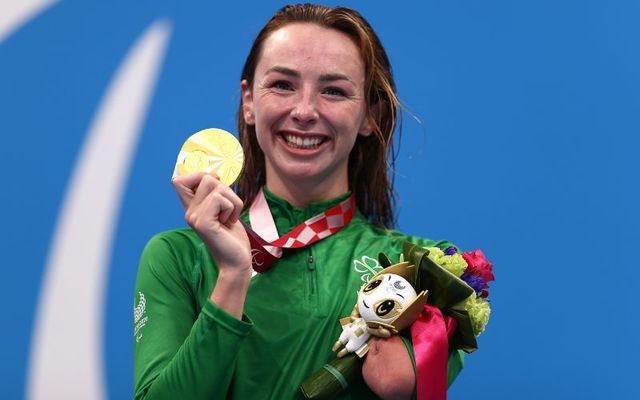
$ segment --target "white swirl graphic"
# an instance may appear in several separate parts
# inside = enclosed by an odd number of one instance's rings
[[[34,18],[52,5],[58,0],[19,0],[9,1],[3,0],[0,4],[0,43],[2,42],[20,27]]]
[[[46,265],[34,328],[26,392],[29,399],[102,399],[106,396],[103,353],[104,293],[114,230],[118,217],[123,191],[141,130],[163,60],[171,30],[170,23],[157,20],[134,44],[115,75],[94,117],[68,186],[55,230]]]

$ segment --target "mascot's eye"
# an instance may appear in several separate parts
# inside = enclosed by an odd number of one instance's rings
[[[395,289],[402,290],[406,288],[406,285],[403,285],[401,281],[400,280],[393,282],[393,286]]]
[[[394,310],[396,304],[394,300],[389,299],[382,302],[380,302],[375,308],[375,312],[378,316],[383,317],[390,313],[390,312]]]
[[[367,284],[365,288],[363,290],[364,293],[367,293],[372,291],[378,287],[382,282],[381,278],[371,282]]]

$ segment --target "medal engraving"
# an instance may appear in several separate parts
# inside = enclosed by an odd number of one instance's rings
[[[196,172],[216,173],[222,182],[229,186],[233,185],[242,171],[244,159],[242,148],[237,139],[230,133],[220,129],[210,128],[198,132],[191,136],[184,144],[178,156],[173,176],[181,176]]]

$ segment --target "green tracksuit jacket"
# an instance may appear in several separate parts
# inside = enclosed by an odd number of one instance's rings
[[[381,269],[376,256],[382,251],[394,262],[398,261],[404,239],[426,246],[446,244],[402,235],[398,232],[380,229],[368,223],[358,212],[349,225],[336,234],[305,248],[285,251],[283,257],[268,271],[252,278],[245,304],[243,320],[236,319],[210,302],[209,297],[217,279],[217,269],[202,241],[192,229],[179,229],[160,233],[150,240],[142,253],[135,291],[134,327],[134,399],[274,399],[281,400],[301,398],[298,387],[304,379],[335,357],[330,349],[341,333],[339,318],[350,315],[360,286]],[[347,194],[331,201],[314,203],[306,208],[295,208],[265,190],[265,194],[280,234],[284,234],[300,223],[345,199]],[[362,399],[377,398],[361,380],[349,388],[343,398]],[[448,381],[452,381],[462,367],[462,355],[455,350],[449,356]]]

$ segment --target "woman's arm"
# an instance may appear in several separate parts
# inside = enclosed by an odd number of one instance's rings
[[[236,194],[215,175],[200,173],[196,173],[188,175],[176,177],[172,182],[177,193],[185,209],[185,219],[203,241],[217,264],[219,273],[218,280],[210,298],[213,303],[237,318],[241,317],[250,279],[252,275],[251,260],[251,251],[248,237],[239,219],[243,204]]]
[[[414,391],[415,385],[415,374],[411,359],[403,342],[400,336],[394,335],[388,338],[381,338],[373,337],[369,343],[369,350],[364,361],[362,369],[363,378],[371,390],[384,400],[406,400],[410,399]]]
[[[158,235],[149,242],[142,255],[136,285],[136,311],[134,319],[134,399],[225,398],[231,381],[235,357],[251,327],[251,323],[237,319],[208,300],[200,310],[190,283],[192,270],[197,259],[194,255],[193,244],[182,234],[171,232]]]
[[[159,235],[150,241],[142,255],[136,286],[137,305],[134,325],[134,362],[135,398],[172,398],[225,398],[231,381],[235,358],[243,339],[249,332],[252,324],[240,320],[251,274],[250,249],[246,234],[237,219],[243,204],[232,191],[214,176],[202,174],[192,174],[172,181],[185,208],[185,219],[203,241],[218,266],[217,280],[208,302],[199,311],[192,285],[190,272],[198,261],[193,243],[176,233]]]
[[[363,378],[371,390],[384,400],[410,399],[415,391],[416,378],[414,357],[409,353],[411,344],[409,339],[404,340],[397,334],[387,339],[383,338],[373,337],[369,343],[370,347],[362,367]],[[464,358],[461,350],[451,350],[448,357],[447,368],[447,388],[451,385],[463,368]]]

